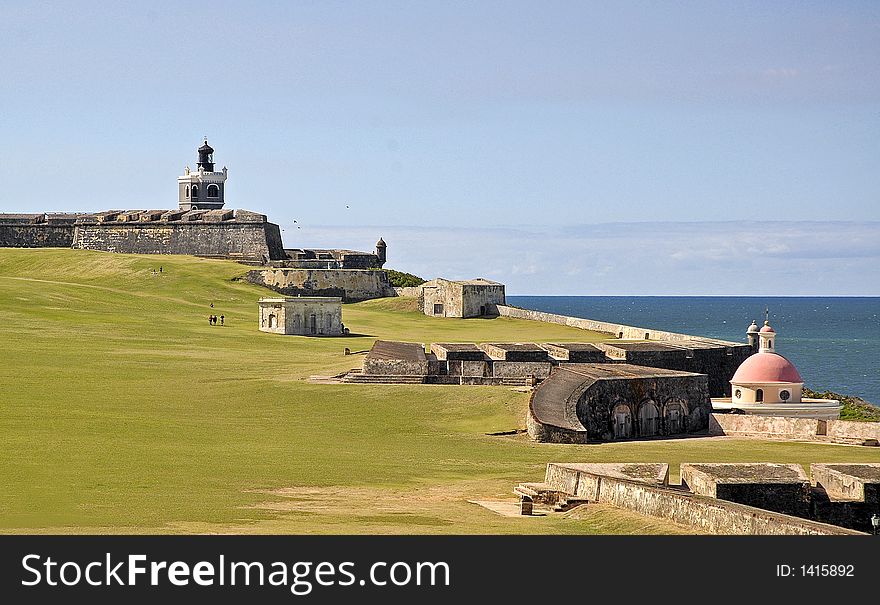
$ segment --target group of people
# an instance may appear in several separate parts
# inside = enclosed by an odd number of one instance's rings
[[[209,317],[209,325],[218,325],[218,316],[212,314]],[[219,325],[223,326],[225,321],[225,316],[220,314],[219,319]],[[215,307],[213,302],[209,304],[212,309]]]

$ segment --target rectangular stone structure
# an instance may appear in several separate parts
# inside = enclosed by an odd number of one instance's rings
[[[435,354],[438,360],[473,361],[477,361],[484,362],[487,358],[486,353],[474,343],[431,343],[431,352]]]
[[[564,362],[577,363],[600,363],[608,360],[604,350],[591,343],[544,343],[539,346],[546,349],[553,359]]]
[[[337,336],[344,334],[344,327],[342,322],[341,297],[264,297],[259,300],[259,330],[272,333],[314,336]]]
[[[548,362],[549,358],[546,350],[534,343],[482,343],[477,346],[486,353],[492,360],[514,362]]]
[[[825,491],[830,499],[838,501],[856,501],[876,504],[880,504],[880,463],[831,463],[827,464],[810,464],[812,480]]]
[[[801,466],[797,464],[753,463],[698,463],[681,465],[681,475],[682,485],[687,487],[693,493],[805,518],[810,518],[811,489],[809,479]]]
[[[429,372],[429,361],[422,344],[415,343],[377,340],[363,361],[363,373],[367,375],[406,376],[427,376]]]

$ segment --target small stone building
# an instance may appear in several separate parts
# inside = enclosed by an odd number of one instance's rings
[[[342,320],[342,299],[338,297],[267,297],[259,299],[259,330],[279,334],[288,334],[318,336],[335,336],[342,335],[345,329]]]
[[[455,281],[438,278],[425,283],[420,286],[420,305],[424,313],[429,316],[463,318],[497,315],[496,305],[505,305],[505,288],[503,284],[481,278]]]

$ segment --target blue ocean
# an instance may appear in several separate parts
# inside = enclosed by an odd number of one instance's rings
[[[510,304],[528,309],[741,342],[746,342],[745,331],[754,318],[762,325],[765,308],[769,308],[771,323],[778,333],[777,349],[797,366],[808,388],[858,396],[876,405],[880,404],[880,297],[692,297],[598,296],[594,297],[548,296],[507,296]]]

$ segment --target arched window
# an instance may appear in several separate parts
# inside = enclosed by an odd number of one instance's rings
[[[190,188],[188,185],[185,189],[185,198],[189,198],[190,196]]]
[[[632,427],[631,415],[629,406],[625,404],[619,404],[614,409],[612,414],[613,434],[615,439],[622,439],[631,437]]]
[[[210,198],[215,198],[219,196],[219,189],[217,185],[212,184],[208,186],[207,191],[207,196]]]
[[[756,402],[763,402],[764,400],[764,394],[763,389],[757,389],[756,392]]]
[[[649,400],[641,404],[638,414],[639,418],[639,436],[653,436],[658,434],[659,430],[659,410],[654,402]]]
[[[193,185],[192,188],[192,196],[193,198],[197,198],[199,195],[199,190],[197,185]]]

